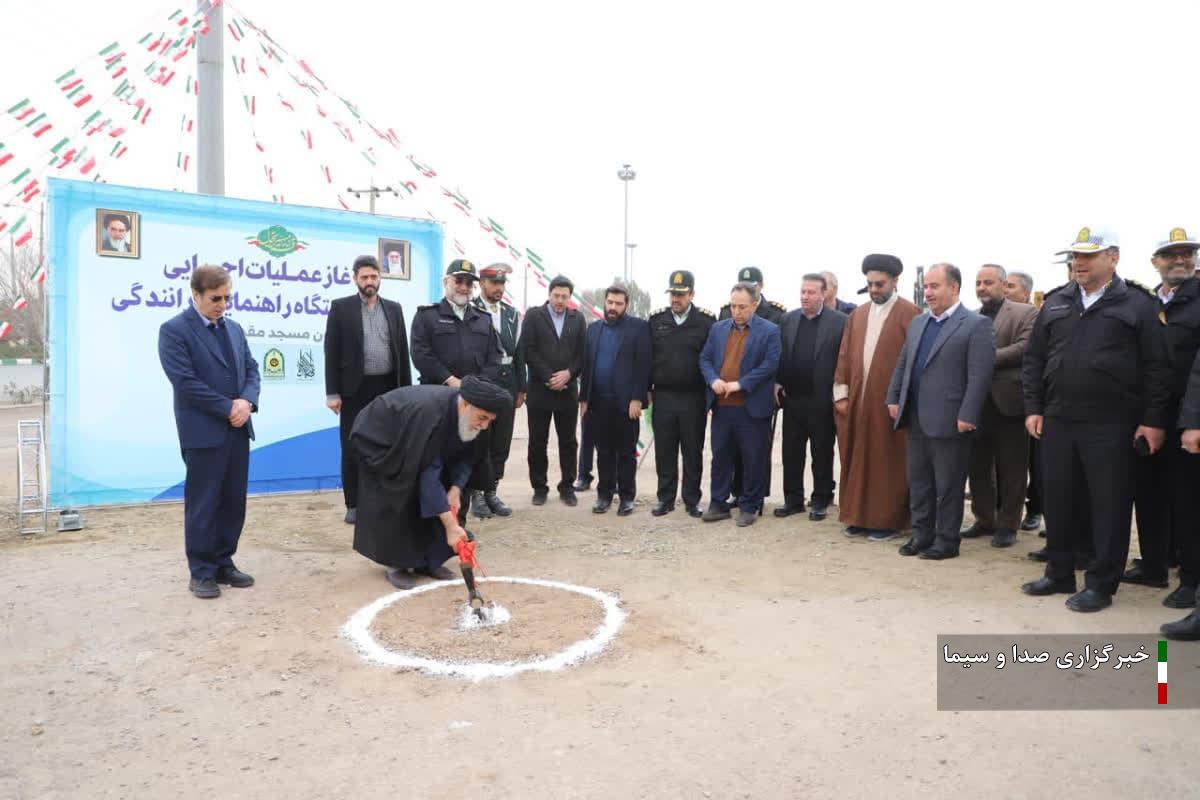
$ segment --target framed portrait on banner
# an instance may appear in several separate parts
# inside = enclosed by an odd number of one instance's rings
[[[140,216],[139,212],[111,209],[96,209],[96,254],[103,257],[131,258],[136,259],[140,257]]]
[[[381,238],[378,241],[378,258],[380,266],[381,278],[409,280],[411,276],[410,261],[410,243],[405,240]]]

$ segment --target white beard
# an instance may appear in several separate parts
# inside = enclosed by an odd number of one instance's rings
[[[470,442],[477,438],[479,434],[479,429],[471,429],[470,420],[466,416],[460,415],[458,418],[458,434],[461,441],[466,442]]]

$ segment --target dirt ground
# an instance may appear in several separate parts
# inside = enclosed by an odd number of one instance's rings
[[[501,490],[515,516],[474,525],[491,573],[583,584],[619,594],[630,617],[608,653],[567,671],[472,684],[365,664],[337,631],[353,612],[391,590],[379,568],[353,552],[338,493],[252,499],[238,564],[257,578],[257,586],[203,602],[188,594],[179,505],[88,511],[84,532],[17,537],[13,507],[5,505],[0,539],[0,798],[342,798],[592,798],[940,797],[962,793],[985,797],[1042,797],[1063,791],[1084,796],[1194,796],[1196,711],[951,713],[936,711],[936,634],[1056,632],[1086,634],[1150,632],[1181,613],[1160,606],[1163,590],[1123,588],[1113,608],[1093,616],[1068,612],[1059,598],[1029,599],[1017,587],[1040,572],[1024,555],[1043,541],[1028,533],[1009,551],[967,541],[961,558],[942,563],[900,558],[896,546],[846,539],[841,524],[764,518],[751,528],[699,523],[681,512],[653,519],[653,458],[640,469],[638,511],[628,518],[592,515],[588,493],[577,508],[530,506],[522,437]],[[0,449],[0,492],[15,497],[14,452]],[[2,411],[0,430],[14,431],[20,411]],[[775,464],[773,500],[780,500],[781,467]]]

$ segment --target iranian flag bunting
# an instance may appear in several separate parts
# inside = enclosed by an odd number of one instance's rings
[[[46,280],[47,274],[44,265],[39,265],[32,275],[33,282],[37,284],[44,284]]]
[[[33,233],[32,229],[28,229],[17,238],[15,239],[14,244],[19,247],[25,245],[31,240]]]
[[[24,295],[20,295],[15,301],[12,308],[17,311],[24,309],[29,304],[27,299]]]
[[[7,337],[11,331],[13,327],[11,323],[6,321],[7,322],[0,323],[0,339],[3,339]]]

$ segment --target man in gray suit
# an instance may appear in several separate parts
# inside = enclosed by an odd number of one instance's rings
[[[901,555],[940,560],[958,556],[971,442],[970,435],[978,427],[993,375],[995,350],[991,320],[966,309],[960,304],[961,272],[951,264],[943,263],[932,266],[924,275],[924,293],[928,311],[912,321],[887,392],[888,409],[896,429],[908,428],[907,469],[913,535],[899,550]]]

